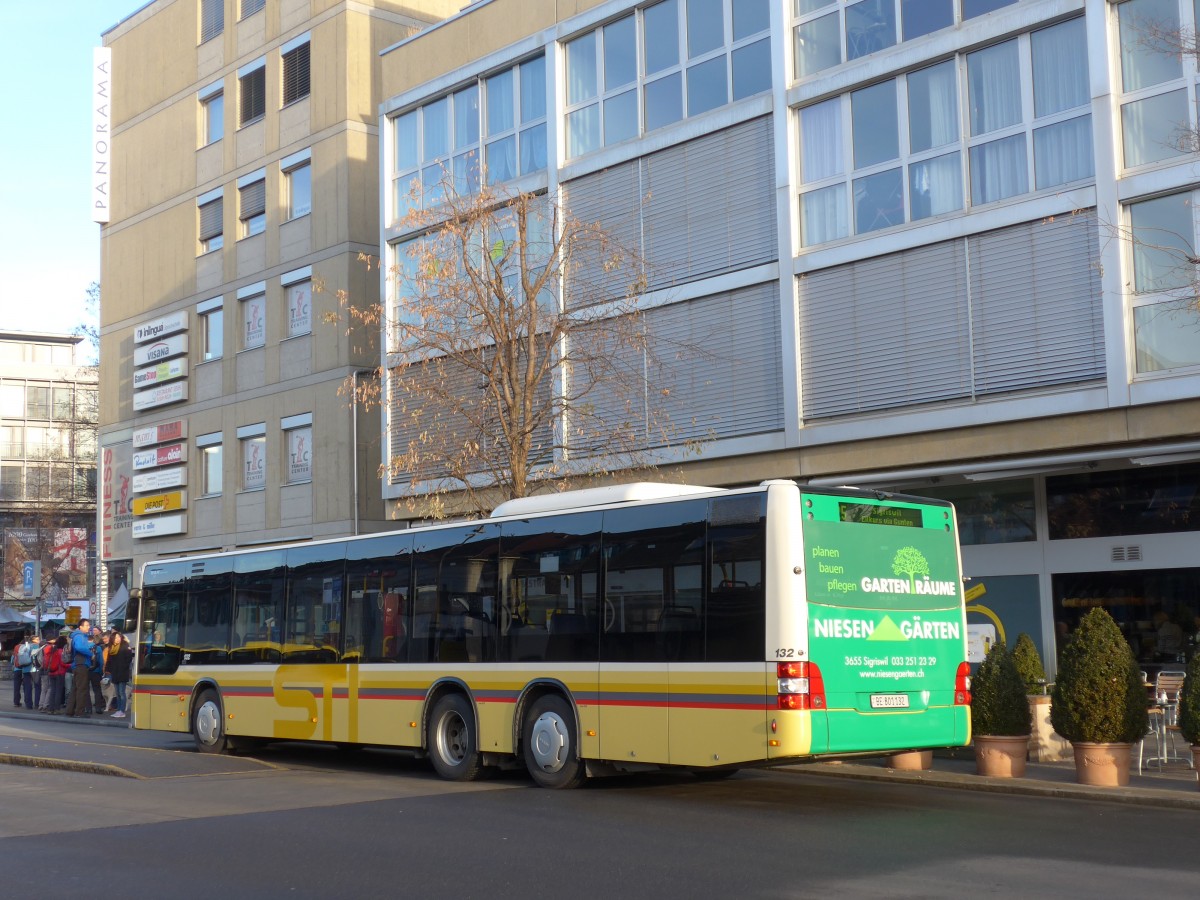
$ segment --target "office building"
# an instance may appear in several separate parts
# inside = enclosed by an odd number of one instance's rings
[[[97,146],[108,154],[96,167],[105,174],[94,196],[102,231],[100,447],[102,454],[100,537],[111,591],[135,582],[135,569],[158,557],[375,530],[387,525],[378,485],[379,411],[351,402],[356,383],[371,378],[379,356],[373,331],[351,327],[339,300],[369,306],[377,297],[377,277],[358,257],[377,252],[379,51],[460,7],[444,0],[152,0],[106,31],[97,64]]]
[[[517,190],[546,192],[578,218],[601,223],[646,257],[648,322],[658,337],[691,348],[660,374],[678,441],[702,440],[702,453],[675,457],[690,482],[731,486],[776,477],[936,494],[958,503],[974,638],[1034,636],[1053,669],[1054,635],[1094,605],[1109,608],[1147,664],[1174,662],[1188,649],[1159,646],[1153,619],[1161,611],[1191,635],[1200,606],[1200,574],[1192,550],[1200,523],[1200,319],[1194,302],[1197,63],[1152,36],[1195,34],[1197,9],[1185,0],[582,0],[485,0],[388,48],[382,56],[382,257],[394,266],[419,234],[406,230],[407,186],[474,156],[490,178]],[[399,504],[408,488],[401,474],[383,485],[389,502]],[[385,417],[385,442],[406,426]]]

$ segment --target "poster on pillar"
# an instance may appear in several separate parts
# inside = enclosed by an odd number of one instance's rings
[[[965,586],[968,640],[968,659],[972,666],[978,666],[994,642],[1003,641],[1011,650],[1021,633],[1029,633],[1045,662],[1047,652],[1053,652],[1053,647],[1047,647],[1043,635],[1038,576],[1033,574],[1016,575],[973,576]]]

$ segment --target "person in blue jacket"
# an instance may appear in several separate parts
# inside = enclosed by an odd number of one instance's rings
[[[90,620],[82,619],[76,631],[70,635],[69,640],[73,655],[68,683],[68,698],[65,716],[87,717],[90,684],[89,673],[93,658],[93,646],[90,636],[91,625]]]

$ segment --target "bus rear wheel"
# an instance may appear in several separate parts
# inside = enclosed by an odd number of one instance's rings
[[[192,712],[191,729],[196,748],[199,752],[217,754],[228,752],[229,742],[223,727],[223,714],[219,695],[214,691],[209,689],[202,692],[198,697]]]
[[[574,718],[568,702],[556,695],[548,695],[536,700],[526,717],[523,733],[523,752],[526,766],[532,778],[539,786],[555,789],[570,789],[582,784],[586,776],[586,770],[580,757]]]
[[[477,747],[475,716],[470,702],[462,694],[449,694],[436,701],[429,722],[427,740],[428,750],[434,767],[439,776],[448,780],[459,781],[470,781],[478,778],[482,768],[481,757]]]

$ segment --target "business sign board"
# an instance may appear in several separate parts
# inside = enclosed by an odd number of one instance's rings
[[[169,358],[186,354],[189,348],[187,333],[181,333],[134,348],[133,363],[139,367],[165,360]]]
[[[185,532],[186,517],[181,514],[176,514],[133,521],[132,533],[134,539],[180,534]]]
[[[187,467],[181,466],[172,468],[157,469],[133,476],[133,493],[141,493],[164,490],[169,488],[187,486]]]
[[[130,527],[132,520],[130,505],[132,491],[131,446],[127,440],[117,444],[104,447],[101,453],[101,500],[98,506],[98,516],[101,535],[100,547],[102,559],[106,561],[128,558],[132,555],[132,545],[130,541]]]
[[[132,436],[133,448],[139,449],[156,444],[179,440],[187,437],[187,420],[175,420],[156,425],[135,429]]]
[[[135,344],[142,344],[178,332],[187,330],[188,324],[188,313],[186,309],[136,326],[134,338]]]
[[[186,491],[173,491],[170,492],[142,497],[135,497],[132,504],[134,516],[148,515],[185,509],[187,505],[187,498]]]
[[[188,390],[187,383],[183,381],[177,381],[135,392],[133,396],[133,407],[135,411],[139,411],[186,400],[188,399]]]
[[[187,376],[187,359],[177,358],[169,360],[144,368],[134,371],[134,389],[142,389]]]
[[[110,47],[94,47],[92,68],[93,86],[91,152],[92,188],[92,220],[99,223],[110,222],[111,172],[111,88],[112,52]]]
[[[183,443],[178,443],[155,448],[138,451],[133,454],[133,470],[138,471],[168,465],[183,463],[187,461],[187,445]]]

